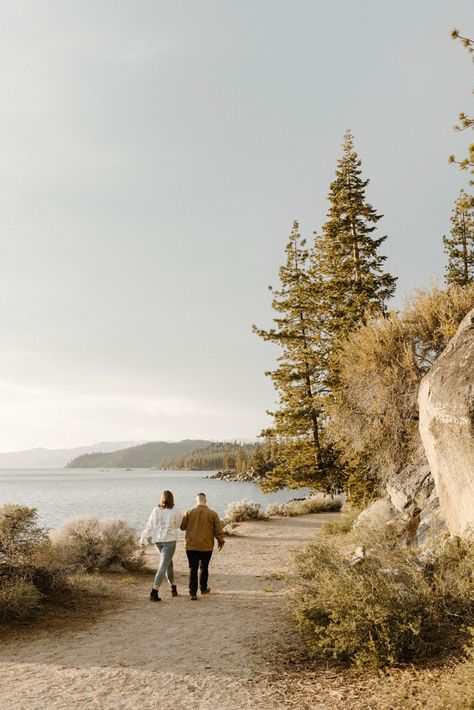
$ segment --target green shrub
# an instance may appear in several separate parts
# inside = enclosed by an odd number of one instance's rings
[[[25,579],[17,578],[6,578],[4,577],[0,579],[0,620],[5,621],[24,621],[33,618],[38,612],[41,605],[42,595],[33,583]]]
[[[295,593],[295,618],[302,633],[305,646],[310,657],[328,658],[348,662],[357,666],[386,666],[440,653],[445,647],[447,638],[473,619],[474,583],[472,573],[474,547],[472,543],[451,543],[427,563],[415,550],[399,547],[385,530],[379,539],[372,530],[371,546],[360,545],[357,556],[351,556],[334,544],[322,543],[308,545],[296,558],[297,574]]]
[[[5,590],[5,599],[11,599],[13,605],[15,597],[15,585],[25,589],[25,599],[31,599],[32,595],[24,585],[33,585],[40,596],[52,596],[64,586],[64,573],[57,555],[53,549],[46,530],[38,526],[36,509],[23,506],[8,504],[0,507],[0,583]]]
[[[76,516],[63,522],[51,535],[53,545],[64,566],[69,569],[85,570],[89,572],[105,570],[116,564],[128,570],[136,570],[144,567],[144,553],[138,550],[137,535],[133,527],[126,521],[120,518],[106,519],[101,520],[92,516]]]
[[[268,516],[262,511],[260,504],[244,499],[244,500],[229,503],[225,512],[224,520],[226,524],[233,523],[242,522],[246,520],[262,520],[267,519]]]
[[[11,504],[6,504],[0,507],[0,564],[15,566],[33,563],[35,559],[42,551],[48,540],[47,531],[37,525],[37,512],[35,508]]]

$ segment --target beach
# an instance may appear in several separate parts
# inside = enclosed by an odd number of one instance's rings
[[[153,576],[114,574],[107,575],[115,591],[103,612],[68,623],[66,615],[58,625],[41,624],[9,631],[2,640],[0,652],[0,691],[3,709],[56,710],[68,708],[129,710],[155,708],[243,709],[250,708],[357,708],[376,707],[366,696],[376,679],[348,683],[337,670],[326,667],[303,674],[286,662],[298,647],[298,634],[289,618],[288,595],[281,577],[291,567],[291,550],[316,536],[325,521],[336,518],[338,513],[322,514],[240,523],[235,536],[228,537],[222,552],[215,549],[210,568],[211,593],[191,602],[187,589],[187,565],[182,541],[178,546],[175,559],[179,597],[172,599],[167,582],[160,589],[161,602],[153,604],[147,600]],[[150,565],[155,566],[159,556],[151,545],[147,550]]]

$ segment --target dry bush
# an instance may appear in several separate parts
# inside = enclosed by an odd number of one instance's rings
[[[330,512],[338,512],[342,509],[343,501],[342,496],[335,496],[320,494],[316,494],[302,500],[295,500],[280,504],[271,504],[266,508],[265,513],[268,516],[278,516],[291,517],[315,513]]]
[[[142,569],[145,563],[144,552],[137,548],[137,535],[135,530],[132,525],[123,519],[117,518],[101,520],[99,524],[100,532],[100,551],[101,555],[99,560],[98,569],[103,570],[107,569],[114,565],[118,565],[129,571],[139,570]]]
[[[295,618],[301,630],[308,655],[314,658],[327,658],[348,662],[356,666],[383,666],[410,661],[442,653],[449,639],[450,644],[464,625],[474,623],[474,581],[473,576],[474,544],[451,542],[427,563],[419,552],[399,546],[392,530],[385,528],[377,535],[373,530],[358,530],[351,533],[359,543],[360,553],[356,558],[336,544],[321,543],[309,545],[296,556],[297,576],[295,583]]]
[[[98,569],[99,562],[101,558],[99,520],[92,516],[75,516],[62,522],[57,529],[51,531],[51,539],[54,547],[64,566],[71,569],[76,568],[91,571]]]
[[[8,504],[0,507],[0,617],[4,620],[25,620],[35,615],[39,609],[43,598],[52,598],[65,587],[64,572],[53,550],[46,530],[37,525],[37,510],[24,506]]]
[[[331,436],[344,454],[348,468],[348,487],[353,500],[362,499],[365,493],[377,493],[377,489],[409,464],[417,464],[425,460],[418,429],[417,397],[420,380],[444,349],[467,312],[474,307],[474,284],[463,287],[453,287],[445,291],[435,287],[430,291],[419,291],[401,313],[390,312],[389,317],[371,321],[357,330],[342,344],[337,357],[338,383],[333,400],[328,406]]]
[[[246,520],[263,520],[267,519],[267,515],[262,510],[260,504],[245,499],[237,502],[231,502],[227,507],[224,518],[225,524],[232,523],[242,522]]]
[[[76,516],[65,521],[51,534],[53,545],[64,566],[70,569],[82,569],[89,572],[105,570],[116,564],[128,570],[137,570],[144,567],[144,553],[138,550],[137,534],[132,526],[125,520],[118,518],[100,520],[92,516]]]
[[[2,578],[0,581],[0,620],[5,621],[24,621],[35,617],[41,607],[42,595],[32,582],[21,578]]]
[[[47,531],[37,525],[37,512],[35,508],[11,504],[6,504],[0,507],[0,564],[16,565],[31,564],[43,548],[48,538]]]

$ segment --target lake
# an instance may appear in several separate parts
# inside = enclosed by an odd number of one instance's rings
[[[40,523],[47,527],[55,527],[63,520],[75,515],[86,514],[102,517],[123,517],[134,525],[138,532],[142,530],[154,505],[158,502],[162,490],[167,489],[173,491],[176,506],[182,511],[194,505],[194,495],[201,491],[207,494],[209,506],[222,516],[229,502],[246,499],[258,502],[264,507],[270,503],[286,501],[294,497],[304,497],[308,489],[285,490],[265,496],[255,483],[214,480],[204,478],[214,472],[162,471],[147,469],[137,469],[130,471],[115,469],[110,470],[82,469],[0,469],[0,504],[13,503],[37,507]]]

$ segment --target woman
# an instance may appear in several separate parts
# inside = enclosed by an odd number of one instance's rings
[[[155,578],[153,587],[150,594],[150,601],[155,602],[161,601],[158,592],[164,577],[165,573],[171,586],[171,593],[174,598],[178,595],[176,586],[174,582],[174,573],[172,560],[176,547],[177,534],[181,524],[182,516],[178,509],[174,509],[174,497],[170,491],[164,490],[159,504],[153,509],[146,526],[141,536],[140,547],[144,548],[148,539],[155,544],[160,554],[160,563]]]

